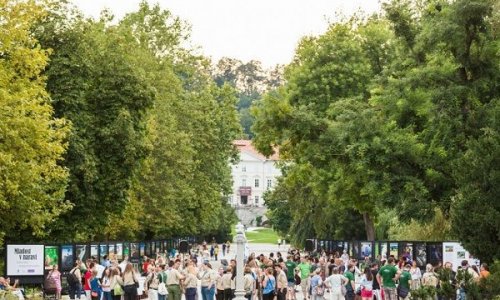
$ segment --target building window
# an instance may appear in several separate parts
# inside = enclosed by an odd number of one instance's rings
[[[256,195],[254,199],[254,203],[257,204],[259,204],[259,196]]]
[[[258,178],[256,178],[255,181],[255,187],[258,188],[260,183]]]
[[[248,203],[248,196],[241,196],[240,199],[240,203],[243,205],[247,205]]]
[[[246,179],[242,179],[242,183],[241,186],[246,186]]]
[[[267,187],[268,189],[272,187],[272,179],[268,179],[267,182]]]
[[[242,167],[242,172],[246,172],[246,167],[244,164]]]

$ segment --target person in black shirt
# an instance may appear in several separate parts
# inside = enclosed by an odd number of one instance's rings
[[[380,287],[379,283],[377,280],[373,280],[373,297],[378,300],[381,300]],[[378,263],[374,263],[372,264],[370,269],[372,274],[373,275],[375,279],[377,275],[379,270],[379,266]]]

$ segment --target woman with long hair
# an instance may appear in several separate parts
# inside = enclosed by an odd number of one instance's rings
[[[366,267],[364,271],[364,275],[362,276],[361,285],[361,296],[363,300],[369,300],[373,299],[373,275],[370,269],[371,268]]]
[[[123,290],[122,291],[123,281],[120,274],[120,268],[112,268],[110,274],[110,287],[112,298],[114,300],[120,300]],[[118,294],[117,295],[115,291],[119,291],[120,293]]]
[[[137,296],[137,291],[139,279],[136,271],[131,263],[127,263],[125,270],[123,273],[123,284],[124,296],[124,300],[135,300]]]
[[[261,285],[263,288],[263,300],[273,300],[274,296],[275,296],[276,280],[274,276],[273,275],[273,268],[269,267],[265,269],[265,275]]]
[[[101,280],[101,286],[103,294],[103,300],[112,300],[111,289],[111,271],[109,267],[107,267],[103,272],[103,274]]]

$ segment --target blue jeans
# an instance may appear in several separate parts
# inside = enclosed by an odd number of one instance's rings
[[[215,288],[216,287],[207,288],[209,287],[202,287],[201,291],[202,295],[202,300],[214,300]]]
[[[459,300],[466,300],[466,293],[464,288],[460,288],[459,293]]]
[[[103,295],[102,300],[113,300],[112,296],[111,291],[107,292],[103,292]]]
[[[169,295],[162,295],[158,294],[158,300],[167,300],[167,296]]]

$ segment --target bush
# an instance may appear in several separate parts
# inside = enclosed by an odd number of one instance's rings
[[[484,279],[479,282],[479,292],[482,299],[500,299],[500,262],[498,259],[492,266],[490,270],[490,276]]]
[[[423,300],[434,299],[434,298],[437,293],[437,291],[435,287],[429,286],[420,286],[419,288],[411,291],[411,299],[414,300]]]

